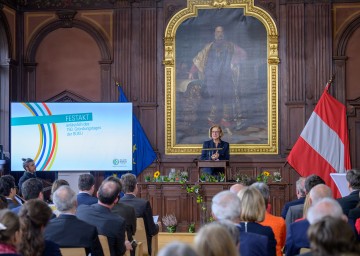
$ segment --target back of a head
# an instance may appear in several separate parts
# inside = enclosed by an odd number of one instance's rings
[[[262,182],[256,182],[254,183],[249,187],[253,187],[259,190],[259,191],[262,195],[264,199],[265,203],[265,207],[267,205],[269,200],[270,194],[269,186],[266,183]]]
[[[120,188],[120,192],[122,189],[122,185],[121,180],[117,177],[114,176],[110,176],[108,177],[102,182],[107,181],[112,181],[116,183],[117,183]]]
[[[19,247],[19,253],[25,256],[39,256],[43,255],[45,244],[43,234],[44,227],[46,226],[50,219],[52,215],[52,211],[49,207],[44,201],[37,199],[32,199],[25,202],[21,208],[19,215],[20,220],[21,240]]]
[[[99,188],[98,193],[98,200],[102,203],[108,205],[109,205],[113,204],[115,200],[119,195],[121,191],[120,186],[114,181],[107,181],[105,180],[101,185]]]
[[[68,186],[66,185],[62,185],[64,186],[61,186],[54,192],[53,197],[53,201],[58,211],[62,212],[66,212],[70,211],[75,208],[76,208],[77,197],[75,192]]]
[[[0,194],[4,195],[5,196],[9,196],[11,192],[11,189],[15,188],[15,180],[13,176],[9,175],[4,175],[0,177]]]
[[[125,193],[130,193],[134,192],[137,184],[136,176],[130,173],[128,173],[121,176],[121,180],[123,187],[124,194]]]
[[[309,196],[311,200],[311,204],[313,205],[317,203],[319,201],[324,198],[332,198],[332,190],[327,185],[323,184],[318,184],[311,189],[309,193]]]
[[[216,222],[220,223],[219,224],[226,228],[229,233],[231,236],[235,244],[235,245],[239,245],[240,241],[240,231],[236,224],[228,220],[221,220]]]
[[[78,189],[81,191],[87,191],[91,190],[92,186],[95,185],[95,179],[93,175],[88,173],[84,174],[82,174],[79,176],[78,183]]]
[[[301,196],[299,197],[304,197],[306,196],[306,192],[305,185],[306,178],[302,177],[300,177],[296,182],[296,189],[297,193]]]
[[[241,211],[241,203],[239,198],[233,193],[229,191],[222,191],[218,193],[212,198],[212,204],[211,209],[214,216],[217,220],[227,220],[234,221],[240,217]]]
[[[21,208],[19,213],[20,221],[22,224],[26,222],[26,223],[35,228],[39,228],[39,229],[46,226],[52,215],[52,211],[48,205],[43,201],[39,199],[32,199],[30,200],[25,202]]]
[[[332,255],[358,255],[360,248],[359,244],[358,244],[353,231],[349,225],[342,219],[336,218],[330,216],[326,216],[319,221],[309,227],[307,234],[309,239],[313,255],[319,255],[323,256]]]
[[[225,255],[230,256],[234,256],[239,255],[237,248],[230,234],[226,228],[219,223],[215,222],[206,225],[201,228],[195,237],[194,243],[196,251],[199,255],[214,256],[221,256]]]
[[[69,186],[69,185],[68,181],[67,181],[63,179],[58,179],[54,181],[52,185],[51,192],[52,195],[60,186],[66,185]]]
[[[249,187],[240,191],[238,195],[241,201],[241,221],[254,222],[261,222],[264,220],[266,208],[265,206],[265,202],[263,197],[259,190],[254,187]]]
[[[354,169],[350,170],[346,173],[346,178],[350,186],[353,190],[357,190],[360,189],[360,170]]]
[[[194,249],[188,244],[179,241],[175,241],[168,244],[161,249],[157,255],[160,256],[196,256],[198,255]]]
[[[325,198],[321,199],[314,205],[309,208],[307,214],[307,218],[310,224],[313,224],[327,216],[331,216],[332,217],[341,219],[344,218],[343,210],[342,209],[339,203],[335,200],[331,198]]]
[[[20,230],[20,225],[19,218],[16,214],[11,211],[7,209],[2,209],[4,210],[0,210],[0,243],[9,243],[11,239],[12,239],[16,232]]]
[[[305,187],[306,193],[309,193],[311,189],[315,186],[319,184],[325,184],[324,180],[320,177],[317,175],[313,175],[315,174],[308,176],[305,181]]]
[[[235,184],[230,187],[230,191],[235,194],[238,194],[239,191],[247,187],[246,185],[245,187],[245,185],[241,183],[237,183]]]
[[[43,185],[41,181],[35,178],[31,178],[27,180],[22,184],[22,186],[21,190],[23,196],[26,201],[31,199],[35,199],[39,197],[39,195],[43,190]]]

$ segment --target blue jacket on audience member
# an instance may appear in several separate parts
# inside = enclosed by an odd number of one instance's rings
[[[87,205],[91,205],[96,203],[98,202],[98,198],[92,196],[85,192],[79,192],[77,196],[77,201],[78,205],[83,205],[83,204]]]

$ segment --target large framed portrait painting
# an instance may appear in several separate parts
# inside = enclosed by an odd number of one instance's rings
[[[166,154],[200,154],[202,142],[209,139],[208,129],[213,125],[220,125],[224,131],[223,139],[230,143],[231,154],[278,154],[278,106],[277,102],[278,74],[278,49],[277,29],[270,15],[263,10],[253,5],[252,1],[234,1],[230,4],[226,1],[195,1],[189,0],[187,7],[174,15],[168,24],[165,33],[165,108]]]

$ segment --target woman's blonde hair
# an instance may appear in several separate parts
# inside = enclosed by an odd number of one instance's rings
[[[209,137],[211,140],[212,136],[212,131],[214,128],[218,128],[220,131],[219,136],[220,140],[223,135],[223,132],[221,127],[218,125],[214,125],[210,127],[209,132]]]
[[[265,212],[266,210],[264,198],[258,189],[254,187],[250,187],[243,189],[238,193],[238,195],[239,199],[240,197],[242,209],[240,217],[241,221],[254,222],[261,222],[264,220],[265,216]]]
[[[238,256],[239,252],[228,230],[224,226],[217,222],[213,222],[202,227],[197,234],[194,241],[196,251],[197,251],[198,255],[215,256],[221,256],[225,255],[230,256]]]

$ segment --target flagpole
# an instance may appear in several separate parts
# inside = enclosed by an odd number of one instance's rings
[[[333,82],[335,78],[335,74],[332,74],[331,78],[329,80],[326,85],[326,88],[324,89],[328,90],[330,86]]]

